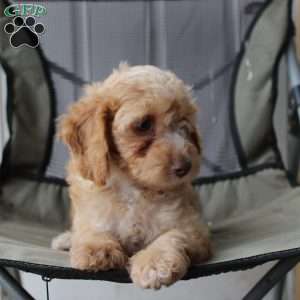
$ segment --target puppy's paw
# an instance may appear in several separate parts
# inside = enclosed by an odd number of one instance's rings
[[[193,249],[189,249],[190,251],[189,255],[190,255],[192,262],[192,264],[199,264],[204,262],[210,259],[213,255],[213,248],[211,240],[207,237],[200,237],[195,244],[195,246]]]
[[[140,287],[145,288],[159,289],[163,286],[168,286],[180,279],[185,275],[190,264],[190,260],[185,254],[178,251],[170,249],[171,250],[167,251],[156,249],[146,249],[139,252],[131,258],[130,275],[133,282]]]
[[[51,248],[55,250],[57,250],[68,251],[71,247],[71,232],[69,231],[67,231],[60,234],[54,238],[53,239],[51,244]]]
[[[123,268],[127,265],[128,258],[118,243],[113,241],[106,241],[102,243],[100,242],[93,244],[93,243],[77,245],[71,248],[71,266],[77,269],[84,270],[96,271]]]

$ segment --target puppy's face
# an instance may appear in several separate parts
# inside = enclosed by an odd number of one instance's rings
[[[157,89],[167,90],[169,88],[162,83],[155,87],[157,95],[146,86],[144,90],[141,90],[140,94],[125,102],[119,109],[115,115],[112,128],[112,134],[122,162],[131,176],[138,182],[145,186],[160,189],[172,188],[184,182],[189,181],[197,174],[199,168],[201,151],[199,139],[196,130],[194,118],[195,116],[195,109],[190,101],[190,97],[184,85],[177,80],[171,90],[163,92],[157,91]]]
[[[109,176],[109,165],[112,161],[125,171],[135,182],[145,187],[160,190],[171,189],[191,180],[197,173],[200,165],[201,147],[195,124],[196,110],[187,87],[172,73],[150,66],[139,66],[135,67],[124,67],[114,73],[100,86],[94,91],[94,95],[85,105],[87,111],[90,104],[90,113],[96,115],[98,110],[98,117],[88,118],[84,127],[89,127],[89,132],[81,133],[81,137],[86,136],[79,144],[83,144],[82,151],[82,161],[90,160],[91,164],[83,169],[97,169],[88,171],[89,177],[97,182],[97,178],[93,174],[99,174],[102,179],[97,183],[102,184],[106,182],[104,176]],[[98,151],[98,158],[89,158],[88,156]],[[103,124],[99,128],[99,121]]]

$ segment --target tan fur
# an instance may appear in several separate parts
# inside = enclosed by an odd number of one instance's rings
[[[69,147],[71,154],[67,179],[70,185],[70,193],[72,207],[71,263],[73,267],[85,270],[103,270],[127,267],[134,283],[145,288],[159,288],[163,285],[169,285],[184,276],[190,264],[202,262],[211,257],[211,247],[207,225],[202,222],[198,196],[190,183],[197,173],[200,166],[201,146],[195,123],[196,117],[196,110],[188,87],[171,72],[164,71],[152,66],[140,66],[130,67],[124,64],[103,82],[88,87],[86,96],[71,107],[70,112],[60,120],[60,136]],[[188,173],[179,177],[175,171],[188,159],[192,167]]]

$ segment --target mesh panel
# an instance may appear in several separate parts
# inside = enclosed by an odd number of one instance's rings
[[[41,19],[48,30],[42,38],[42,45],[49,60],[65,70],[64,74],[53,68],[52,70],[57,96],[57,115],[65,112],[68,105],[80,96],[80,85],[67,79],[67,70],[82,81],[95,81],[102,80],[122,61],[127,61],[131,64],[151,64],[172,70],[187,83],[194,86],[194,92],[200,109],[199,124],[203,140],[204,159],[200,176],[213,176],[240,170],[230,130],[229,113],[230,88],[233,65],[246,29],[256,11],[256,6],[251,1],[235,0],[208,0],[194,1],[153,1],[99,2],[45,2],[48,9],[47,15]],[[64,178],[64,168],[68,155],[65,146],[55,140],[47,172],[48,176]]]

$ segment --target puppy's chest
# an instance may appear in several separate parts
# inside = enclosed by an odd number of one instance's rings
[[[139,250],[147,245],[163,232],[175,227],[180,218],[181,208],[181,199],[175,198],[168,194],[157,194],[141,191],[121,181],[113,190],[109,196],[101,194],[101,200],[97,200],[99,207],[94,209],[90,215],[95,215],[90,221],[93,227],[98,231],[108,231],[118,238],[127,252],[132,254]]]
[[[117,233],[125,249],[131,254],[137,251],[145,246],[152,238],[157,231],[153,223],[142,213],[140,209],[134,209],[133,207],[128,209],[128,210],[124,215],[122,219],[120,220]]]
[[[124,210],[118,221],[118,228],[117,233],[125,249],[130,253],[134,253],[147,245],[151,242],[164,231],[173,228],[178,220],[178,201],[174,200],[170,204],[166,195],[154,194],[150,195],[133,189],[130,193],[122,194],[121,199]]]
[[[118,234],[124,246],[128,252],[133,253],[137,251],[142,248],[153,240],[160,233],[161,229],[161,220],[159,208],[159,203],[151,203],[149,199],[145,199],[143,194],[136,193],[130,200],[124,204],[125,207],[123,216],[119,219],[118,230]]]

